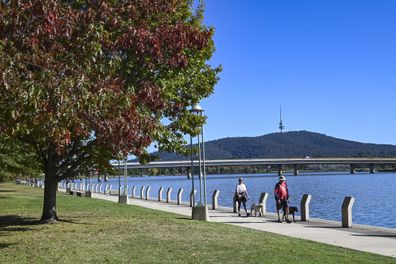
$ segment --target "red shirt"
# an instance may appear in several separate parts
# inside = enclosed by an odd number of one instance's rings
[[[276,185],[275,192],[276,196],[281,200],[287,200],[288,198],[288,191],[286,182],[282,182],[282,183]]]

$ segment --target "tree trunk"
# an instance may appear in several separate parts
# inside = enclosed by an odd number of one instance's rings
[[[58,183],[56,176],[52,173],[47,172],[45,176],[44,196],[43,211],[41,219],[41,222],[46,223],[53,223],[57,221],[58,219],[56,211],[56,195],[57,191]]]

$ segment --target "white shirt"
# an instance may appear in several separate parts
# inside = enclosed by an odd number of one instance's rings
[[[242,183],[243,184],[238,184],[236,187],[236,192],[239,194],[245,192],[247,192],[246,185]]]

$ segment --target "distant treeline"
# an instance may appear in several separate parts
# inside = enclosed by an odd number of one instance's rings
[[[226,166],[224,167],[206,167],[206,173],[211,175],[220,174],[254,174],[275,173],[278,171],[276,166],[267,167],[269,166]],[[188,168],[152,168],[150,169],[128,169],[128,175],[133,176],[146,176],[173,175],[177,176],[178,175],[187,176],[191,170]],[[349,165],[303,165],[298,167],[299,172],[310,171],[349,171]],[[396,165],[384,165],[376,167],[376,171],[396,171]],[[283,166],[282,168],[283,172],[288,172],[293,173],[294,167],[292,166]],[[358,171],[367,171],[370,169],[367,167],[359,167],[355,169]],[[199,175],[198,171],[194,171],[194,175]]]

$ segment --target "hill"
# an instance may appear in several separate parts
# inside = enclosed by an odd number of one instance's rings
[[[206,142],[205,146],[207,159],[240,159],[263,158],[295,158],[308,156],[317,158],[324,157],[396,157],[396,146],[392,145],[363,143],[335,138],[322,134],[306,131],[291,131],[293,132],[273,133],[256,137],[230,137]],[[152,153],[159,155],[160,160],[185,160],[189,158],[175,153]]]

